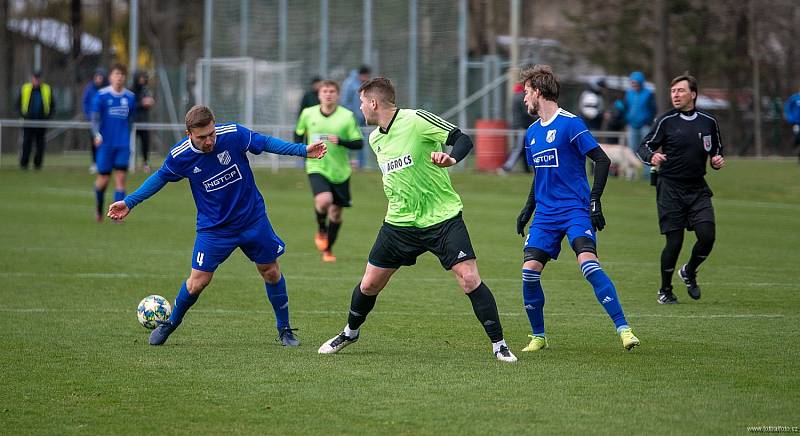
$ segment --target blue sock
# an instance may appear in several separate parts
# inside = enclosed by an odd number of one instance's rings
[[[593,287],[597,299],[609,315],[618,330],[628,326],[621,306],[619,302],[615,287],[611,280],[603,270],[597,260],[590,260],[581,264],[581,269],[584,276],[590,283]]]
[[[276,321],[276,326],[279,331],[284,328],[290,327],[289,319],[288,298],[286,288],[286,284],[283,274],[277,284],[273,284],[265,283],[267,297],[271,304],[275,313]]]
[[[191,295],[186,288],[186,283],[184,282],[176,298],[174,307],[170,316],[169,321],[177,325],[181,323],[186,313],[198,299],[200,295]]]
[[[96,208],[97,214],[101,215],[103,214],[103,210],[104,194],[105,190],[100,190],[96,188],[93,190],[95,191],[96,203]]]
[[[125,197],[125,192],[123,189],[122,191],[116,190],[114,196],[114,201],[120,201],[124,199]]]
[[[545,297],[540,282],[541,272],[522,268],[523,290],[523,297],[524,305],[532,330],[534,336],[545,336],[544,324],[543,307],[545,303]]]

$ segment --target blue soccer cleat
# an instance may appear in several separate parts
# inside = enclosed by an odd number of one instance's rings
[[[299,346],[300,342],[293,332],[298,329],[293,329],[289,327],[285,327],[280,329],[278,337],[277,336],[276,341],[281,342],[281,346],[288,346],[295,347]]]
[[[154,329],[149,338],[149,344],[155,346],[164,344],[170,335],[179,326],[169,321],[156,321],[159,325]]]

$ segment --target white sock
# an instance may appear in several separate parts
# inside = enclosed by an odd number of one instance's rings
[[[343,331],[344,331],[345,336],[352,338],[358,337],[360,329],[357,329],[353,330],[348,326],[350,325],[346,325]]]
[[[507,347],[507,345],[504,339],[503,339],[497,342],[493,342],[492,345],[493,349],[493,353],[497,353],[502,345]]]

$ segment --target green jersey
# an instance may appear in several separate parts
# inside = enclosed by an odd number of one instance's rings
[[[438,167],[431,162],[431,152],[442,151],[442,146],[456,126],[428,112],[421,110],[399,109],[385,131],[381,128],[375,129],[369,136],[370,145],[376,155],[378,163],[383,174],[383,187],[388,200],[388,208],[385,221],[392,225],[423,228],[437,224],[455,216],[462,210],[463,206],[460,198],[453,188],[447,169]]]
[[[327,154],[321,159],[306,159],[306,170],[308,174],[317,173],[322,175],[332,183],[343,183],[349,178],[352,172],[349,161],[348,148],[334,143],[327,139],[332,136],[338,137],[338,142],[347,142],[362,139],[362,135],[352,112],[346,108],[338,105],[332,114],[326,115],[322,113],[320,104],[302,110],[297,122],[295,131],[298,136],[306,135],[310,144],[319,140],[324,140],[327,146]]]

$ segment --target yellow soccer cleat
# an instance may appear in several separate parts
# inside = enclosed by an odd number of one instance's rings
[[[630,351],[635,347],[640,346],[640,340],[635,336],[630,328],[625,328],[619,331],[619,335],[622,341],[623,346],[626,350]]]
[[[540,336],[528,335],[531,339],[529,345],[522,349],[523,352],[536,351],[541,350],[548,347],[548,343],[546,337]]]

